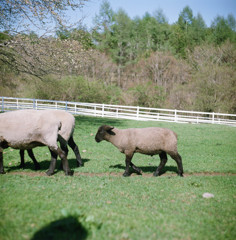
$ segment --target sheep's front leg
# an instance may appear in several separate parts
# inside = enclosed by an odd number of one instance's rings
[[[27,151],[29,156],[32,160],[34,164],[35,168],[35,170],[39,170],[40,168],[40,166],[35,157],[33,153],[32,149],[28,149]],[[24,150],[20,150],[21,165],[20,163],[19,168],[23,168],[25,167],[24,154]]]
[[[0,149],[0,174],[4,174],[7,172],[4,171],[3,162],[3,152],[1,148]]]
[[[21,162],[19,166],[19,168],[24,168],[25,167],[24,156],[24,150],[20,150],[20,156]]]
[[[126,153],[126,157],[125,164],[126,162],[126,167],[125,171],[123,175],[125,177],[127,177],[131,175],[129,171],[129,166],[130,166],[133,155],[134,154],[128,155]]]
[[[35,170],[39,170],[40,169],[40,165],[37,161],[35,157],[32,149],[28,149],[27,152],[29,156],[32,160],[34,164],[35,168]]]

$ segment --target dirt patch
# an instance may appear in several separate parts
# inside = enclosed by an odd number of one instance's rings
[[[194,173],[186,173],[185,172],[184,177],[195,176],[236,176],[236,173],[230,173],[212,172],[196,172]],[[85,176],[92,177],[107,176],[118,177],[122,177],[122,173],[109,172],[103,173],[88,173],[80,172],[76,172],[75,171],[74,176]],[[15,172],[7,172],[7,174],[12,175],[21,175],[25,176],[36,177],[41,176],[39,177],[45,176],[43,177],[48,177],[45,172],[32,172],[19,171]],[[131,177],[137,176],[146,177],[153,177],[153,173],[143,173],[142,175],[138,175],[132,172]],[[175,173],[165,173],[160,176],[160,177],[171,176],[177,176],[177,174]],[[59,173],[55,173],[57,174],[64,175],[63,171]]]

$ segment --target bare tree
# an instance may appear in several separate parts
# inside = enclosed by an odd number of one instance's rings
[[[30,30],[32,26],[37,29],[44,29],[50,25],[50,24],[63,25],[67,24],[65,12],[68,10],[73,9],[71,10],[81,9],[88,0],[50,0],[52,1],[44,0],[0,0],[0,22],[1,30],[13,33],[19,32],[19,30],[24,31]]]
[[[84,54],[83,49],[78,42],[72,41],[63,43],[49,37],[39,37],[34,33],[29,34],[33,29],[34,31],[41,30],[48,32],[49,26],[55,27],[60,26],[67,27],[67,20],[66,11],[71,9],[72,10],[81,9],[88,0],[36,0],[2,0],[0,3],[0,32],[0,55],[0,64],[4,64],[13,71],[17,72],[30,74],[39,77],[54,72],[63,71],[66,67],[69,72],[76,66],[76,67],[80,66],[78,55]]]

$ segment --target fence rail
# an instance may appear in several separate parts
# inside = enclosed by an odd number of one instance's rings
[[[202,123],[219,124],[235,126],[236,128],[236,114],[229,114],[219,113],[205,112],[187,111],[168,109],[150,108],[135,106],[126,106],[116,105],[102,104],[90,103],[74,102],[62,101],[44,100],[38,99],[20,98],[4,97],[0,97],[0,111],[10,111],[20,109],[34,109],[38,110],[47,109],[58,109],[65,110],[75,115],[82,115],[102,117],[106,117],[137,120],[152,121],[164,121],[168,122],[189,123]]]

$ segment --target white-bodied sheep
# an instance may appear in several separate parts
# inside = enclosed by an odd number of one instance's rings
[[[67,145],[68,144],[74,152],[76,157],[77,162],[77,166],[83,166],[83,163],[80,154],[78,146],[75,143],[73,137],[74,128],[75,124],[75,119],[73,115],[65,111],[59,110],[50,110],[54,116],[56,118],[60,120],[62,124],[61,128],[58,133],[60,138],[61,138],[61,146],[62,150],[66,153],[66,156],[68,154],[68,150]],[[39,169],[41,167],[40,166],[35,157],[33,153],[32,149],[27,149],[28,154],[34,163],[35,167],[35,169]],[[23,168],[25,166],[24,161],[24,150],[20,150],[21,164],[19,166]],[[48,172],[46,173],[50,175],[54,173]]]
[[[57,139],[62,145],[67,141],[59,135],[59,131],[62,126],[61,120],[55,117],[52,110],[44,110],[40,111],[32,110],[19,110],[17,111],[8,112],[0,114],[0,173],[4,174],[3,159],[3,149],[9,147],[16,149],[20,149],[24,150],[31,149],[38,146],[48,146],[50,150],[51,154],[51,164],[49,169],[49,173],[54,172],[56,160],[58,154],[62,160],[63,169],[66,175],[73,175],[73,171],[70,170],[67,158],[65,153],[62,149],[57,146]]]
[[[123,176],[130,176],[129,167],[130,165],[137,173],[141,174],[141,169],[135,166],[131,161],[134,153],[140,153],[153,156],[154,155],[159,154],[161,162],[154,173],[154,176],[159,176],[161,172],[167,161],[167,153],[176,161],[178,168],[178,175],[183,177],[183,171],[182,160],[177,150],[177,134],[170,130],[171,129],[153,127],[147,128],[141,128],[119,129],[106,125],[102,125],[104,126],[99,127],[98,131],[95,137],[96,142],[99,142],[103,140],[110,142],[120,150],[120,152],[126,154],[126,168]]]

